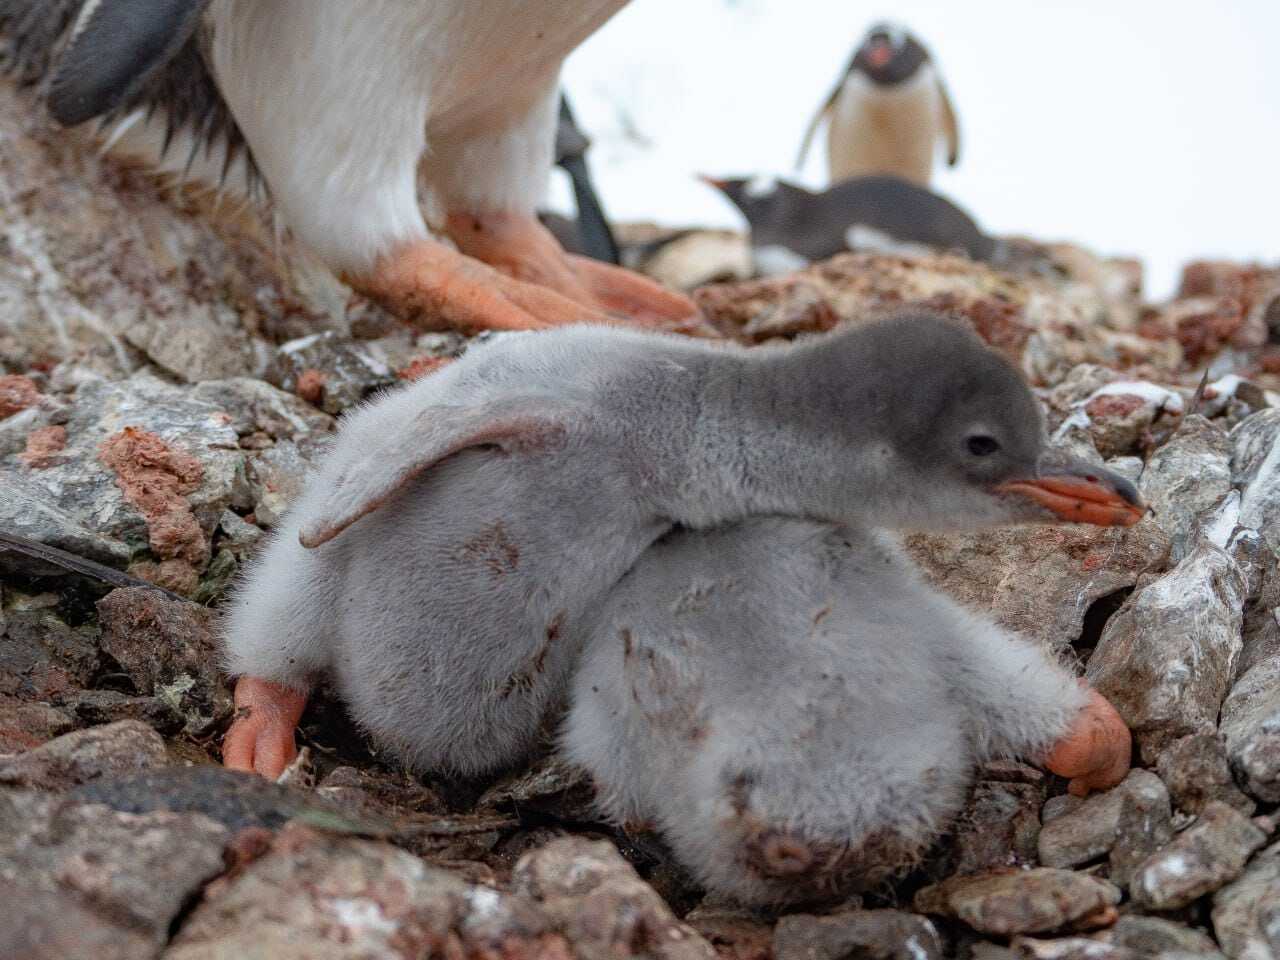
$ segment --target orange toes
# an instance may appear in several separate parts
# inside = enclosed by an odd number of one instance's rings
[[[1058,775],[1071,778],[1069,792],[1077,796],[1087,796],[1091,790],[1105,790],[1117,785],[1127,774],[1131,765],[1132,738],[1127,726],[1111,704],[1097,692],[1090,690],[1090,698],[1068,734],[1053,747],[1045,762],[1047,768]]]
[[[296,755],[294,732],[307,702],[307,694],[247,675],[236,682],[235,697],[236,716],[224,739],[222,750],[224,764],[227,768],[257,773],[269,779],[277,778]]]
[[[629,270],[576,255],[566,255],[568,262],[598,303],[607,311],[645,327],[690,335],[716,338],[720,335],[705,320],[692,300],[682,294],[669,290],[651,279]]]

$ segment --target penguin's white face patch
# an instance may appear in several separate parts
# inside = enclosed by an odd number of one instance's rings
[[[778,183],[777,178],[771,175],[759,175],[752,178],[744,187],[744,195],[753,198],[760,198],[772,195],[776,191]]]

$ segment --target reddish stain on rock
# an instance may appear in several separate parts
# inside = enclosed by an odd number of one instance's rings
[[[295,388],[296,395],[305,401],[315,406],[319,406],[323,400],[328,377],[322,371],[312,368],[308,368],[299,374]]]
[[[26,377],[18,375],[0,376],[0,420],[7,418],[38,403],[41,395],[33,381]]]
[[[416,381],[438,370],[452,361],[451,358],[426,356],[424,355],[413,358],[407,365],[396,371],[396,378],[408,382]]]
[[[139,510],[147,523],[151,550],[163,560],[182,560],[199,570],[208,561],[209,545],[186,497],[198,488],[203,472],[201,465],[194,456],[171,447],[155,434],[135,427],[128,427],[102,441],[98,452],[99,460],[116,474],[116,482],[126,500]]]
[[[1126,417],[1142,408],[1146,401],[1139,396],[1128,394],[1108,394],[1093,398],[1085,407],[1086,414],[1092,418],[1101,419]]]
[[[65,448],[66,440],[66,428],[60,425],[40,427],[28,434],[25,449],[19,457],[27,466],[34,469],[45,468],[51,466],[56,455]]]

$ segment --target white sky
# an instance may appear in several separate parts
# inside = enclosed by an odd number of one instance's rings
[[[887,16],[911,28],[934,53],[956,104],[962,128],[962,163],[936,177],[935,187],[963,206],[988,230],[1075,240],[1103,253],[1134,254],[1146,260],[1148,295],[1169,295],[1182,262],[1202,255],[1280,261],[1280,0],[1213,2],[1164,0],[1079,0],[1069,3],[986,0],[635,0],[569,58],[564,77],[580,123],[596,142],[589,156],[603,204],[615,220],[651,219],[672,224],[740,225],[734,209],[692,174],[791,174],[802,131],[869,23]],[[824,176],[823,144],[817,141],[801,180],[819,186]],[[551,195],[557,207],[568,193],[558,180]],[[628,124],[647,142],[627,136]]]

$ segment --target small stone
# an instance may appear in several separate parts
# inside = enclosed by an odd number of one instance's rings
[[[712,945],[721,960],[776,960],[774,946],[774,927],[755,914],[744,910],[701,904],[685,915],[684,921]]]
[[[956,877],[921,890],[915,896],[914,907],[917,911],[956,918],[979,932],[995,936],[1046,933],[1062,930],[1086,930],[1110,925],[1116,920],[1115,906],[1121,898],[1120,890],[1108,882],[1083,874],[1048,867],[967,877]]]
[[[1092,795],[1075,805],[1071,811],[1046,821],[1039,835],[1038,848],[1040,862],[1047,867],[1075,867],[1091,862],[1109,853],[1116,841],[1121,812],[1126,796],[1142,797],[1143,806],[1158,812],[1162,810],[1165,823],[1170,817],[1168,792],[1158,777],[1146,770],[1133,769],[1123,782],[1110,790]]]
[[[953,832],[953,871],[959,874],[976,873],[1000,867],[1018,866],[1036,863],[1037,841],[1041,829],[1039,811],[1045,800],[1045,787],[1042,781],[1039,785],[983,780],[976,785],[965,809],[957,819]]]
[[[253,501],[254,516],[257,523],[267,527],[277,526],[287,510],[303,491],[307,477],[323,450],[323,445],[313,441],[295,441],[281,440],[252,458],[247,466],[247,477]]]
[[[1016,937],[1013,942],[1013,956],[1027,960],[1142,960],[1146,955],[1109,942],[1087,937],[1071,937],[1049,940],[1026,937]]]
[[[7,694],[0,693],[0,755],[28,750],[38,746],[74,728],[74,722],[67,713],[46,703],[34,702],[25,702]]]
[[[1221,954],[1213,940],[1206,934],[1194,928],[1162,918],[1133,915],[1125,915],[1120,918],[1110,932],[1111,943],[1128,949],[1143,957],[1163,957],[1173,954],[1207,958],[1221,958]]]
[[[553,754],[538,761],[528,769],[503,780],[486,790],[476,803],[477,809],[512,807],[552,811],[563,820],[585,822],[592,820],[594,791],[589,774],[581,768],[569,764]]]
[[[152,728],[136,721],[124,720],[118,722],[65,734],[24,753],[0,758],[0,784],[47,790],[61,790],[90,781],[164,766],[170,762],[163,740]]]
[[[1157,769],[1178,808],[1186,813],[1197,815],[1213,800],[1224,802],[1248,816],[1254,812],[1255,804],[1239,790],[1232,777],[1223,740],[1216,734],[1203,733],[1190,735],[1172,743],[1159,757]]]
[[[274,360],[266,375],[267,380],[286,391],[295,393],[309,400],[314,397],[321,410],[336,416],[366,399],[373,393],[397,383],[393,369],[369,342],[343,338],[329,330],[290,341],[279,347]]]
[[[1250,855],[1265,843],[1266,835],[1244,815],[1223,803],[1214,801],[1208,804],[1195,824],[1180,834],[1162,850],[1150,857],[1135,870],[1131,884],[1131,894],[1135,903],[1156,910],[1170,910],[1185,906],[1202,896],[1213,892],[1240,875]]]
[[[1086,800],[1082,798],[1069,793],[1050,797],[1042,807],[1041,816],[1041,824],[1048,824],[1049,822],[1077,810]]]
[[[940,960],[944,955],[942,942],[934,925],[927,918],[896,910],[857,910],[825,916],[793,915],[783,917],[776,926],[774,936],[774,953],[776,960],[844,960],[853,956],[870,960]]]
[[[1280,445],[1280,409],[1266,409],[1247,417],[1232,430],[1230,437],[1233,447],[1231,466],[1233,484],[1243,492],[1239,524],[1262,533],[1273,550],[1280,550],[1280,458],[1273,454]]]
[[[360,770],[349,766],[342,766],[331,771],[317,786],[315,794],[330,801],[340,808],[356,814],[374,814],[386,816],[403,816],[407,814],[437,815],[446,812],[446,806],[438,795],[409,775]]]
[[[14,375],[0,376],[0,420],[6,419],[39,403],[41,399],[40,391],[33,381],[24,376]]]
[[[290,825],[240,871],[212,886],[184,923],[165,954],[166,960],[238,960],[245,957],[270,957],[274,960],[336,960],[357,957],[437,957],[525,956],[567,960],[572,955],[536,909],[519,898],[482,886],[475,886],[386,843],[317,833],[309,828]]]
[[[83,723],[96,726],[124,720],[133,720],[141,722],[166,735],[179,733],[184,727],[184,718],[168,704],[155,696],[133,696],[113,690],[85,690],[76,692],[63,699],[61,705]]]
[[[1145,762],[1153,763],[1170,743],[1188,734],[1213,732],[1242,647],[1241,632],[1245,582],[1238,565],[1220,548],[1204,539],[1171,572],[1139,588],[1109,620],[1088,664],[1086,674],[1092,686],[1114,705],[1133,733]]]
[[[1173,561],[1180,560],[1190,547],[1189,541],[1198,517],[1225,497],[1231,490],[1231,443],[1226,433],[1216,425],[1198,415],[1188,415],[1171,438],[1151,455],[1139,484],[1139,492],[1154,512],[1154,520],[1168,534],[1173,545]]]
[[[1109,880],[1127,890],[1135,870],[1156,851],[1168,844],[1174,833],[1169,795],[1162,785],[1161,790],[1149,792],[1133,791],[1123,798],[1116,830],[1116,840],[1109,854]]]
[[[15,610],[11,590],[8,605],[0,618],[0,692],[28,701],[57,701],[71,692],[89,685],[101,666],[102,659],[98,644],[98,630],[93,626],[70,627],[47,609]]]
[[[168,599],[146,588],[120,588],[113,591],[97,603],[102,633],[102,647],[126,670],[139,694],[157,696],[185,718],[188,733],[200,733],[229,717],[233,709],[231,697],[218,670],[219,645],[215,633],[214,612],[197,604]]]
[[[1213,898],[1212,919],[1215,932],[1224,952],[1233,960],[1277,960],[1280,956],[1280,842],[1266,849],[1249,864],[1240,877],[1216,892]]]
[[[672,960],[714,960],[716,951],[690,927],[679,921],[659,895],[637,875],[610,843],[589,841],[577,836],[554,841],[520,858],[512,873],[512,891],[537,902],[581,957],[629,956],[643,949],[642,956]]]
[[[1260,800],[1270,803],[1280,802],[1280,654],[1257,662],[1234,686],[1222,707],[1221,718],[1221,731],[1231,763],[1247,792]]]
[[[18,458],[31,469],[42,469],[53,465],[58,455],[66,446],[66,428],[61,425],[48,425],[34,430],[28,434],[24,450]]]

